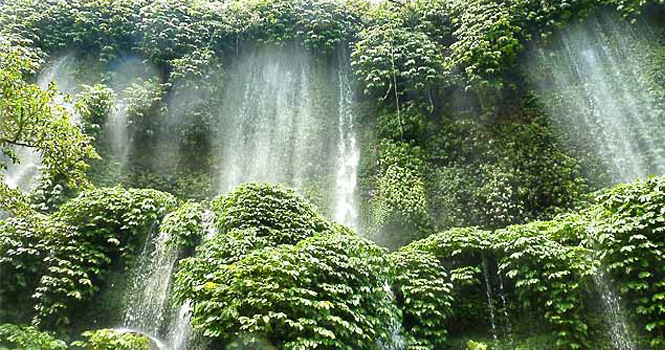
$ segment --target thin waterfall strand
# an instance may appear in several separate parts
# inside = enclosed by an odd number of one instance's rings
[[[338,111],[338,131],[339,135],[335,182],[335,205],[334,220],[355,230],[358,230],[358,219],[356,197],[357,176],[360,153],[357,143],[354,121],[353,108],[353,93],[350,81],[350,70],[346,55],[346,50],[341,50],[338,58],[339,64],[338,72],[339,88]]]
[[[485,281],[487,301],[491,327],[492,337],[495,342],[498,341],[497,327],[496,322],[496,312],[494,302],[493,302],[491,285],[487,263],[487,259],[483,253],[482,258],[483,272]]]

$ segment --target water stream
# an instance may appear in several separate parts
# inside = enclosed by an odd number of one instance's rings
[[[220,161],[219,165],[220,173],[219,184],[220,192],[225,193],[245,182],[268,182],[284,184],[303,192],[313,187],[321,188],[320,183],[325,181],[324,177],[333,173],[331,161],[334,157],[333,138],[330,111],[327,101],[334,100],[334,96],[328,96],[331,91],[327,68],[317,64],[309,54],[298,48],[256,48],[236,60],[229,73],[230,80],[220,116]]]
[[[218,152],[218,185],[220,193],[226,193],[245,181],[280,183],[293,188],[313,200],[323,212],[343,224],[357,230],[356,190],[358,165],[360,156],[355,127],[351,73],[347,52],[340,49],[337,57],[329,62],[317,60],[301,48],[288,46],[282,48],[266,47],[254,48],[240,55],[229,69],[229,79],[219,117]]]
[[[405,340],[403,334],[403,330],[402,326],[401,319],[393,319],[391,326],[391,338],[389,344],[381,344],[381,348],[384,350],[403,350],[405,347]],[[389,295],[389,299],[388,302],[394,304],[396,299],[395,295],[392,289],[388,283],[384,284],[384,288]]]
[[[168,304],[168,296],[172,273],[178,257],[178,248],[168,244],[168,235],[162,232],[157,235],[150,234],[144,247],[133,275],[133,281],[125,309],[123,327],[137,330],[156,336],[160,334],[167,319],[169,309]]]
[[[189,302],[185,302],[177,311],[176,319],[170,330],[167,338],[170,345],[170,350],[190,350],[190,345],[192,342],[192,338],[194,335],[190,325],[191,315],[191,307]]]
[[[546,112],[556,124],[563,135],[580,149],[581,154],[592,151],[608,174],[608,182],[628,182],[654,174],[663,174],[665,170],[665,122],[661,86],[652,80],[654,75],[649,72],[652,67],[648,60],[654,49],[654,33],[644,21],[632,24],[609,15],[597,15],[580,24],[569,25],[557,35],[552,46],[533,50],[527,72],[536,89],[538,98],[545,103]]]
[[[358,215],[356,199],[356,193],[358,166],[360,158],[360,152],[357,143],[353,107],[353,91],[350,80],[350,66],[347,60],[346,50],[340,50],[338,57],[339,66],[338,73],[339,96],[338,101],[338,151],[336,164],[335,191],[334,201],[335,205],[334,220],[356,230],[358,229]]]
[[[505,329],[510,343],[513,349],[515,345],[513,336],[512,323],[510,319],[508,308],[508,304],[506,299],[506,295],[503,278],[501,273],[497,273],[499,281],[499,292],[502,305],[502,309],[504,318]]]
[[[492,291],[490,277],[489,273],[487,260],[484,254],[482,254],[482,259],[483,271],[486,289],[486,293],[491,327],[492,337],[495,342],[498,341],[497,325],[496,320],[496,310],[494,302],[492,296]]]
[[[175,318],[169,328],[169,333],[167,338],[170,345],[170,350],[190,350],[197,337],[190,324],[191,318],[191,306],[188,300],[178,309]],[[212,239],[217,233],[217,229],[214,223],[214,213],[206,209],[202,215],[202,231],[201,236],[203,240]]]
[[[594,282],[598,291],[605,321],[608,328],[608,337],[614,350],[635,350],[636,346],[631,337],[626,317],[621,306],[621,300],[619,296],[613,289],[602,268],[597,270],[593,277]]]

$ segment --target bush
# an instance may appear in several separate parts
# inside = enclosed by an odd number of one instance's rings
[[[101,329],[103,330],[87,331],[82,334],[84,338],[88,338],[84,341],[79,341],[72,343],[72,345],[83,350],[151,350],[151,340],[147,337],[140,334],[128,332],[122,332],[111,329]]]
[[[67,350],[67,346],[65,342],[57,339],[47,333],[41,332],[34,327],[28,326],[21,326],[9,324],[0,325],[0,349],[5,350]]]

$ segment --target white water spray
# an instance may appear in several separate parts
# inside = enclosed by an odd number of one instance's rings
[[[338,142],[335,183],[335,205],[334,220],[355,230],[358,230],[358,215],[356,199],[357,174],[360,157],[360,152],[357,144],[352,106],[353,106],[353,92],[350,80],[350,70],[346,55],[346,50],[340,50],[338,59],[339,63],[338,73],[339,87],[338,110]]]
[[[401,319],[393,319],[391,326],[391,338],[389,344],[380,344],[383,350],[403,350],[405,347],[405,340],[403,336],[403,330],[401,322]],[[384,290],[388,293],[389,297],[387,302],[394,304],[396,301],[396,297],[389,284],[387,282],[384,286]]]
[[[322,102],[328,99],[325,95],[330,89],[325,81],[320,85],[313,82],[325,79],[327,71],[318,66],[308,54],[298,49],[263,48],[254,50],[240,58],[231,69],[229,85],[224,100],[224,106],[220,118],[220,177],[219,186],[222,193],[228,192],[242,183],[250,181],[280,183],[303,190],[307,182],[326,175],[331,167],[332,150],[329,129],[330,119]]]
[[[646,23],[640,22],[633,25],[619,19],[607,16],[594,16],[584,23],[568,26],[555,38],[553,48],[534,50],[527,74],[535,84],[538,97],[544,102],[547,112],[565,136],[584,152],[587,148],[594,152],[609,174],[610,182],[629,182],[654,174],[663,174],[665,170],[665,124],[658,95],[662,93],[662,88],[650,79],[648,56],[653,50],[653,33]]]
[[[186,301],[178,310],[175,319],[169,329],[168,341],[171,346],[171,350],[191,350],[192,344],[197,336],[190,325],[192,308],[190,302]],[[203,240],[212,239],[217,233],[217,229],[214,223],[214,213],[206,209],[202,215],[202,231],[201,236]]]
[[[178,257],[178,249],[168,242],[169,236],[161,232],[157,237],[149,236],[133,275],[133,281],[125,310],[123,327],[137,329],[149,334],[156,335],[160,334],[162,327],[166,320],[168,311],[168,295],[172,273]]]
[[[593,279],[598,291],[604,316],[608,329],[608,336],[614,350],[635,350],[636,347],[632,339],[627,325],[628,323],[621,306],[621,300],[619,296],[611,287],[609,280],[602,269],[598,269],[593,275]]]
[[[107,128],[109,131],[109,140],[112,153],[121,170],[127,165],[131,142],[127,128],[128,116],[128,109],[129,105],[128,101],[123,99],[116,106],[115,112],[111,115],[107,122]]]
[[[494,303],[492,297],[492,292],[491,285],[487,263],[487,259],[483,253],[482,258],[483,271],[486,287],[486,293],[491,326],[492,333],[492,337],[495,342],[498,341],[498,337],[496,321],[496,312]]]
[[[178,310],[176,320],[169,331],[168,340],[170,346],[170,350],[190,350],[191,339],[193,336],[193,332],[190,325],[191,317],[191,309],[190,302],[186,301]]]
[[[360,156],[355,131],[353,108],[353,93],[350,81],[350,69],[346,52],[340,52],[337,64],[333,66],[313,59],[310,54],[300,48],[288,46],[284,48],[266,47],[254,48],[240,55],[229,69],[230,80],[227,85],[219,120],[218,186],[221,193],[225,193],[246,182],[260,182],[281,183],[317,200],[319,205],[338,222],[357,229],[356,187],[357,183],[357,170]]]

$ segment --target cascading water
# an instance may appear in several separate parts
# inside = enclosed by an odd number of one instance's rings
[[[662,95],[662,86],[652,81],[651,66],[647,61],[654,48],[655,36],[643,20],[634,25],[613,17],[605,16],[595,16],[583,23],[569,26],[557,36],[551,49],[533,50],[527,72],[530,78],[535,84],[538,97],[543,101],[547,112],[567,138],[574,141],[575,147],[593,151],[606,169],[612,182],[627,182],[653,174],[661,174],[665,172],[665,121],[663,117],[664,103],[657,95]]]
[[[170,350],[190,350],[190,346],[192,335],[192,329],[190,325],[191,315],[191,307],[189,302],[185,302],[178,310],[175,321],[168,335],[168,342],[170,345]]]
[[[403,330],[402,326],[401,319],[393,319],[391,326],[391,338],[389,344],[381,344],[382,350],[403,350],[405,347],[405,341],[403,335]],[[388,283],[384,284],[384,289],[388,292],[389,298],[388,303],[395,303],[396,298],[394,293],[392,289]]]
[[[178,248],[168,243],[169,236],[162,232],[156,238],[152,233],[148,238],[133,275],[133,279],[126,306],[123,325],[126,328],[138,330],[153,336],[159,335],[167,318],[168,310],[168,295],[172,273],[178,257]]]
[[[496,311],[492,296],[492,292],[487,260],[483,253],[482,258],[483,271],[486,289],[486,293],[491,327],[493,341],[498,341],[498,337],[496,321]]]
[[[117,104],[114,112],[107,121],[107,128],[109,131],[109,137],[110,147],[115,161],[121,169],[124,168],[128,160],[131,142],[127,128],[129,102],[123,99]]]
[[[131,124],[130,105],[142,108],[144,103],[151,103],[142,100],[131,91],[135,86],[149,82],[160,83],[159,74],[156,68],[141,58],[129,56],[120,58],[111,64],[112,70],[108,73],[109,78],[105,83],[114,91],[117,96],[116,104],[113,112],[107,119],[104,127],[107,133],[107,145],[111,153],[111,162],[115,164],[118,171],[122,174],[126,169],[128,164],[131,160],[134,145],[129,126]]]
[[[55,61],[43,72],[38,77],[37,84],[42,90],[46,90],[51,83],[55,83],[58,87],[60,93],[55,97],[54,102],[59,105],[63,106],[70,114],[74,119],[76,115],[73,111],[73,104],[64,99],[67,95],[75,92],[78,86],[71,76],[74,59],[70,56],[63,56]],[[21,162],[9,165],[3,179],[10,188],[16,188],[24,191],[28,191],[34,186],[41,164],[41,158],[40,153],[30,148],[22,147],[16,147],[16,153]]]
[[[505,326],[510,343],[514,348],[514,341],[512,329],[512,322],[511,322],[508,310],[508,304],[506,299],[506,295],[503,278],[501,273],[497,273],[499,281],[499,287],[500,297],[502,305],[502,309],[503,313]]]
[[[335,207],[334,220],[355,230],[358,230],[358,220],[356,199],[355,194],[357,182],[357,176],[360,153],[357,143],[354,121],[353,106],[353,92],[350,80],[350,66],[347,59],[346,50],[340,50],[338,58],[339,63],[338,74],[339,93],[338,104],[338,150],[336,165],[335,197],[334,202]]]
[[[594,282],[598,291],[604,316],[608,329],[608,336],[614,350],[633,350],[637,348],[630,335],[630,332],[627,326],[628,323],[622,309],[620,297],[615,293],[608,281],[608,279],[602,269],[598,269],[593,276]]]
[[[316,63],[310,55],[297,48],[261,48],[242,55],[230,69],[227,91],[223,101],[223,110],[220,116],[219,135],[220,145],[220,177],[219,186],[222,193],[227,192],[244,182],[269,182],[286,184],[304,192],[310,188],[330,188],[314,182],[325,181],[325,177],[332,173],[334,154],[332,129],[329,101],[334,101],[334,92],[329,81],[327,68]]]
[[[191,317],[191,307],[189,302],[187,300],[178,310],[175,319],[170,326],[169,333],[167,338],[171,350],[191,350],[193,341],[196,337],[190,325]],[[217,232],[217,228],[214,224],[214,213],[209,210],[205,210],[202,216],[202,225],[203,231],[201,236],[204,240],[213,238]]]
[[[601,310],[607,329],[607,337],[610,342],[614,350],[635,350],[637,347],[632,338],[628,325],[628,320],[622,307],[621,297],[615,291],[611,283],[611,279],[606,275],[603,266],[599,266],[593,275],[593,279],[600,304]],[[600,245],[597,241],[597,229],[593,226],[588,226],[587,231],[589,236],[598,248]],[[594,249],[595,255],[589,256],[594,260],[601,261],[599,249]]]

